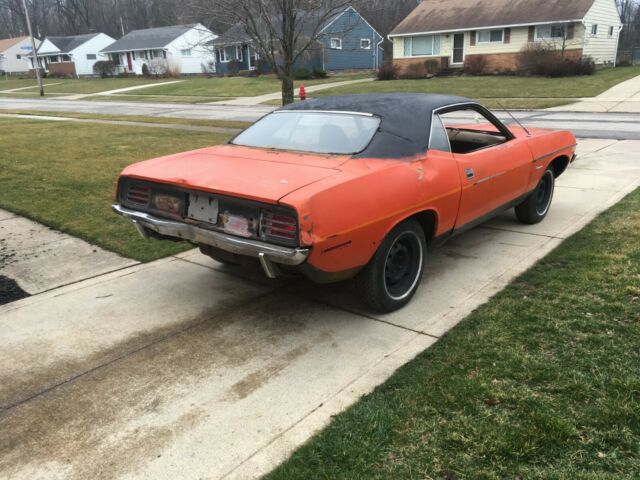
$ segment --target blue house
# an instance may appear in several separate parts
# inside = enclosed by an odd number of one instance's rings
[[[383,38],[353,7],[348,7],[345,11],[335,16],[321,31],[321,36],[319,40],[323,47],[323,61],[324,69],[328,71],[353,70],[376,70],[382,64],[383,52],[381,45]]]
[[[297,63],[295,68],[322,69],[328,71],[357,70],[375,70],[382,64],[383,50],[381,46],[383,38],[353,7],[349,7],[328,20],[321,30],[316,45],[311,47]],[[234,74],[240,71],[260,70],[264,73],[269,72],[269,67],[260,61],[260,57],[243,25],[239,24],[232,27],[212,42],[216,59],[216,72],[222,74]]]

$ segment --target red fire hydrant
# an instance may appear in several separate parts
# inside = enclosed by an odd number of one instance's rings
[[[304,85],[305,84],[301,84],[299,91],[299,97],[301,101],[307,100],[306,99],[306,91]]]

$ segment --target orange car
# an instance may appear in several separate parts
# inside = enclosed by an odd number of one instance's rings
[[[576,138],[569,132],[506,126],[484,107],[464,97],[422,94],[388,94],[329,97],[290,105],[264,117],[224,145],[159,158],[126,167],[118,180],[116,212],[132,221],[142,236],[164,239],[179,239],[199,245],[202,252],[223,263],[238,264],[245,257],[256,257],[270,278],[298,271],[320,284],[356,278],[366,302],[376,310],[387,312],[403,307],[417,291],[429,249],[513,206],[519,220],[529,225],[542,221],[550,210],[555,180],[575,158]]]

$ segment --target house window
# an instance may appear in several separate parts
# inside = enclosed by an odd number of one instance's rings
[[[360,42],[360,47],[361,49],[370,50],[371,48],[371,40],[369,39],[361,39]]]
[[[97,55],[95,54],[87,54],[86,56],[87,60],[95,60],[97,59]]]
[[[504,39],[504,32],[503,28],[498,30],[487,30],[479,31],[477,38],[477,43],[503,43]]]
[[[424,35],[422,36],[406,37],[404,41],[404,57],[419,56],[432,56],[439,55],[441,50],[441,37],[438,35]]]
[[[566,25],[542,25],[536,27],[535,36],[536,40],[562,39],[566,37],[566,32],[567,30]]]
[[[192,52],[191,49],[182,49],[181,52],[181,56],[184,57],[190,57]]]
[[[338,38],[331,38],[330,43],[330,48],[335,49],[342,49],[342,39]]]
[[[608,36],[611,38],[614,36],[614,28],[615,27],[611,26],[610,25],[609,30]]]
[[[17,54],[16,57],[17,60],[20,60],[22,58],[20,54]]]
[[[236,59],[240,61],[243,61],[243,49],[241,45],[237,45],[239,46],[236,46]]]
[[[598,30],[598,24],[593,24],[591,30],[591,35],[593,36],[597,36]]]
[[[58,63],[58,56],[51,56],[49,57],[48,58],[48,63]]]
[[[62,55],[61,60],[61,62],[71,62],[71,57],[68,55]]]

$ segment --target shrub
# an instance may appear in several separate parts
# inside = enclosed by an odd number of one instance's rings
[[[384,64],[380,66],[377,72],[377,80],[383,81],[396,80],[398,77],[398,69],[394,64],[389,62]]]
[[[322,69],[318,68],[314,68],[313,71],[313,77],[315,78],[322,79],[327,78],[328,75],[326,71]]]
[[[166,66],[166,70],[165,74],[171,78],[180,78],[181,74],[181,65],[179,61],[174,59],[164,60]]]
[[[429,75],[435,75],[440,69],[440,62],[437,60],[431,59],[424,61],[424,66],[426,74]]]
[[[233,59],[227,63],[227,70],[230,75],[238,75],[239,72],[241,67],[241,63],[238,59]]]
[[[519,73],[527,75],[534,75],[552,77],[561,77],[587,75],[592,75],[595,71],[595,62],[589,57],[575,57],[549,46],[536,44],[525,47],[518,56]]]
[[[149,77],[151,76],[149,68],[146,63],[142,65],[142,75],[145,77]]]
[[[306,80],[311,79],[313,75],[312,71],[306,68],[299,68],[294,71],[294,78],[298,80]]]
[[[105,78],[112,75],[116,69],[117,65],[112,61],[96,61],[93,66],[93,72],[98,75],[102,78]]]
[[[482,75],[486,72],[487,64],[487,60],[486,56],[482,55],[470,55],[465,58],[464,67],[464,72],[470,75],[478,76]]]
[[[158,77],[165,76],[168,70],[168,63],[166,59],[160,58],[155,58],[150,60],[148,64],[144,64],[142,69],[143,75],[148,76],[146,75]],[[147,68],[147,75],[145,73],[145,65]]]

